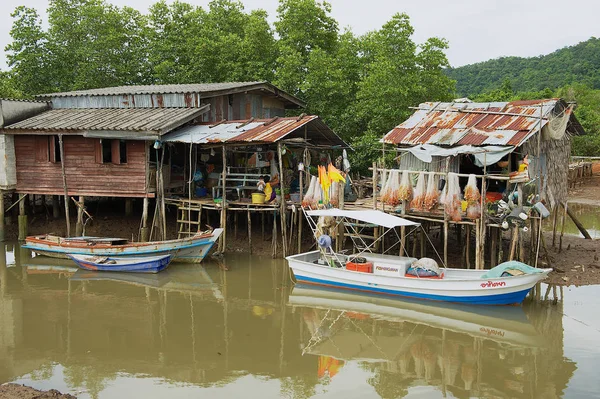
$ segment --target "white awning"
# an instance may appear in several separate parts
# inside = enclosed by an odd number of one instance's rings
[[[376,210],[364,210],[360,211],[344,210],[334,208],[330,209],[305,211],[308,216],[320,216],[343,217],[350,219],[353,219],[368,223],[374,224],[388,228],[391,228],[403,226],[418,226],[421,224]]]
[[[432,156],[440,156],[444,157],[451,156],[455,156],[461,154],[474,154],[476,164],[482,168],[484,164],[487,166],[491,165],[499,161],[505,156],[515,150],[515,146],[493,146],[495,145],[479,146],[464,145],[447,148],[429,144],[424,144],[405,149],[406,150],[422,161],[428,163],[432,163]]]

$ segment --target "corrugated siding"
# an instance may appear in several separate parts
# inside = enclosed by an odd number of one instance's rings
[[[403,152],[400,159],[399,168],[401,170],[428,171],[429,172],[446,172],[446,157],[434,156],[431,163],[427,163],[422,161],[409,152]],[[449,169],[448,172],[459,172],[459,157],[450,157]]]
[[[86,96],[58,97],[53,99],[52,104],[55,109],[70,108],[196,108],[200,106],[201,100],[200,94],[196,93],[161,93],[159,94],[133,94],[93,96],[94,95]]]
[[[535,133],[539,131],[540,125],[544,126],[553,112],[559,108],[570,111],[565,102],[559,99],[550,99],[546,100],[520,101],[500,103],[423,103],[411,117],[393,129],[383,138],[383,142],[400,145],[407,145],[430,144],[451,146],[456,145],[506,145],[519,146]]]

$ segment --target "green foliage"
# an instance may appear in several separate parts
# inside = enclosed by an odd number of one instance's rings
[[[547,55],[529,58],[511,57],[505,57],[465,66],[447,69],[448,76],[457,81],[457,92],[462,96],[471,96],[496,89],[499,83],[509,78],[515,91],[539,91],[548,87],[552,90],[575,83],[581,83],[595,89],[600,89],[600,39],[593,37],[572,47],[566,47]]]
[[[0,98],[11,99],[20,99],[24,97],[23,93],[15,86],[14,80],[9,72],[4,72],[0,71]]]

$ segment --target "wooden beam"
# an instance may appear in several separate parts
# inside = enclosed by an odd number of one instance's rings
[[[63,139],[63,135],[59,133],[59,147],[61,159],[61,168],[63,184],[64,194],[64,202],[66,223],[67,233],[67,237],[70,237],[70,227],[69,204],[69,196],[67,187],[67,183],[65,169],[65,160]]]
[[[566,204],[562,203],[560,204],[565,208],[566,212],[570,218],[571,218],[578,229],[581,232],[585,239],[592,239],[590,235],[582,224],[577,218],[574,213],[570,210]]]

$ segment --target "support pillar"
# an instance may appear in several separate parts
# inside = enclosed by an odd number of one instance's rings
[[[19,202],[18,230],[18,239],[22,241],[26,239],[27,235],[27,221],[26,208],[24,199]],[[26,194],[21,195],[25,197]]]
[[[83,235],[83,218],[84,200],[84,196],[79,196],[77,213],[76,232],[76,236],[79,236],[78,237]]]
[[[148,218],[148,214],[149,200],[146,196],[143,200],[142,226],[140,234],[140,241],[143,242],[147,242],[149,238],[149,229],[147,226]]]
[[[126,198],[125,201],[125,215],[127,216],[131,216],[133,212],[132,211],[133,207],[131,198]]]
[[[53,215],[53,219],[56,220],[60,218],[60,203],[59,196],[55,195],[53,195],[52,198],[52,205]]]
[[[4,216],[5,212],[4,201],[4,195],[2,191],[0,191],[0,242],[4,241],[5,235],[5,229]]]

